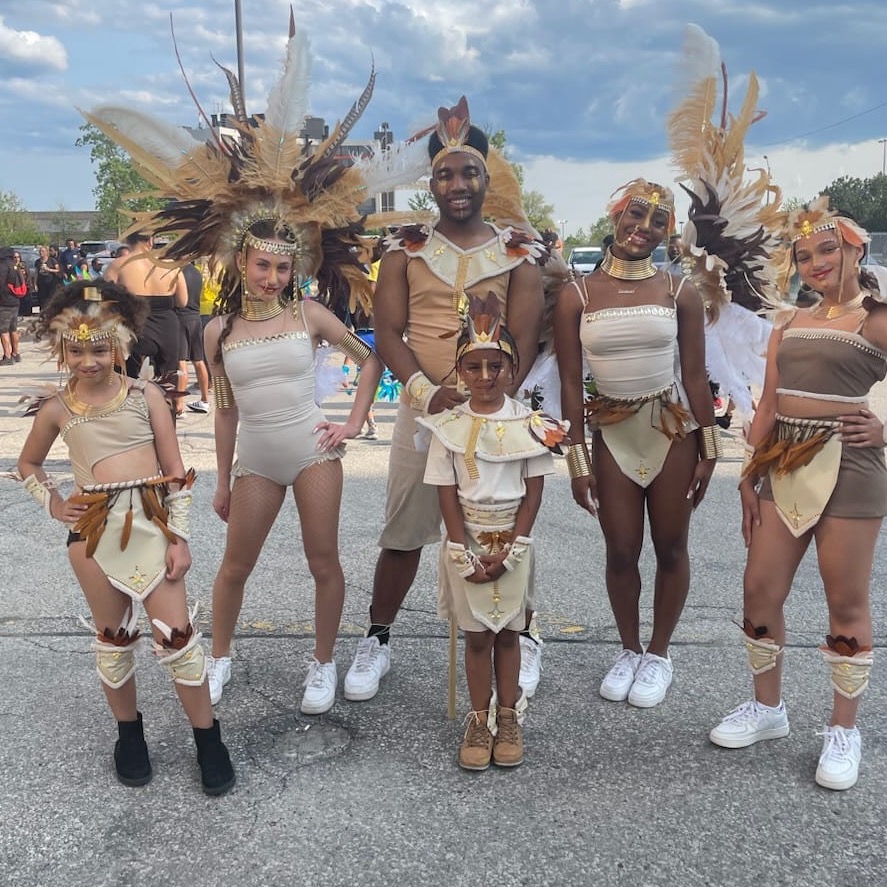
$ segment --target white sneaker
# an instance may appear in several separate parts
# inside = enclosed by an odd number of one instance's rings
[[[784,703],[780,702],[778,707],[765,706],[754,700],[742,704],[728,714],[710,732],[709,737],[712,743],[725,748],[744,748],[762,740],[783,738],[789,735],[790,730]]]
[[[374,697],[378,691],[381,678],[387,674],[390,669],[390,644],[380,644],[378,638],[374,636],[362,638],[359,643],[354,660],[347,673],[344,682],[344,696],[349,701],[365,701]]]
[[[654,706],[662,702],[673,679],[673,667],[670,657],[660,657],[647,651],[642,658],[628,696],[628,703],[634,706],[645,708]]]
[[[861,737],[858,728],[846,728],[837,725],[825,727],[823,732],[818,734],[824,737],[823,746],[815,776],[816,784],[832,790],[843,790],[851,788],[858,781],[858,773],[861,756]]]
[[[188,409],[194,412],[205,414],[209,412],[209,402],[202,400],[198,400],[187,403],[186,405]]]
[[[541,659],[543,643],[540,638],[537,642],[520,634],[519,641],[521,658],[520,665],[519,684],[528,699],[533,697],[540,681],[542,668]]]
[[[300,707],[301,712],[307,714],[321,714],[331,709],[334,703],[337,680],[337,671],[335,662],[322,663],[312,658],[307,676],[304,683],[305,690]]]
[[[228,684],[231,678],[231,660],[230,656],[221,657],[215,658],[208,654],[206,658],[207,666],[207,679],[209,687],[211,705],[216,705],[220,700],[222,696],[224,686]]]
[[[616,658],[615,662],[601,683],[599,690],[600,695],[607,700],[621,702],[627,699],[644,654],[627,649],[623,649]]]

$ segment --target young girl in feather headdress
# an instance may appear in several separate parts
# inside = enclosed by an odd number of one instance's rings
[[[549,449],[565,438],[565,428],[505,395],[517,366],[517,346],[499,318],[498,301],[492,296],[485,300],[471,299],[467,327],[459,339],[456,368],[471,396],[468,402],[416,421],[433,433],[423,482],[437,487],[446,532],[440,563],[441,615],[453,614],[465,636],[465,665],[472,708],[458,761],[465,770],[484,770],[492,763],[509,768],[523,763],[523,741],[518,711],[520,660],[519,634],[525,628],[525,610],[532,596],[533,554],[531,532],[541,501],[544,475],[554,471]],[[496,690],[491,694],[494,672]]]
[[[128,786],[139,786],[151,781],[152,771],[136,696],[134,651],[138,637],[136,603],[142,604],[151,620],[156,660],[168,669],[193,728],[204,792],[218,796],[234,786],[235,774],[211,709],[204,652],[187,607],[184,576],[192,563],[188,545],[188,516],[194,472],[185,472],[166,398],[157,385],[127,378],[121,371],[148,311],[143,301],[116,284],[98,280],[78,282],[57,291],[42,313],[39,334],[49,334],[53,353],[70,374],[65,387],[42,402],[17,463],[26,488],[50,516],[68,526],[68,556],[94,618],[97,636],[94,646],[98,674],[119,731],[113,757],[118,780]],[[67,443],[76,485],[74,494],[64,498],[48,477],[42,465],[58,435]]]

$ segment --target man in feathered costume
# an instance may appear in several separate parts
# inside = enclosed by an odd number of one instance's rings
[[[543,314],[543,288],[539,265],[548,258],[545,245],[518,227],[499,227],[484,220],[492,216],[500,222],[526,220],[520,208],[519,190],[505,160],[489,144],[484,132],[472,125],[464,96],[454,108],[440,108],[438,122],[427,142],[432,169],[430,188],[441,217],[432,225],[408,225],[397,230],[386,240],[387,252],[382,261],[375,296],[376,341],[381,357],[405,386],[392,438],[386,508],[386,524],[381,536],[370,614],[371,624],[345,680],[345,697],[354,700],[372,699],[391,664],[390,627],[415,578],[423,546],[440,541],[440,511],[436,489],[422,483],[427,453],[415,445],[416,419],[454,407],[466,400],[456,380],[456,340],[467,315],[469,296],[494,297],[509,328],[514,331],[522,367],[530,367],[536,354]],[[539,680],[539,643],[529,635],[530,610],[521,642],[524,664],[520,681],[530,696]],[[491,178],[514,184],[514,189],[491,189]],[[518,390],[525,373],[516,373],[509,393]]]

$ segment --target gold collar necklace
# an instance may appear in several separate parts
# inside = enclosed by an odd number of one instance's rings
[[[651,255],[637,260],[627,260],[615,257],[608,248],[601,263],[601,268],[608,276],[623,280],[644,280],[655,276],[657,270],[653,263]]]
[[[267,302],[257,299],[247,297],[243,302],[240,312],[240,316],[247,321],[262,321],[271,319],[281,314],[284,310],[285,304],[279,297],[271,302]]]
[[[108,414],[118,409],[124,402],[128,396],[129,390],[126,380],[122,375],[117,374],[119,381],[119,388],[117,393],[108,401],[102,404],[94,405],[82,401],[75,395],[76,379],[69,380],[63,392],[63,399],[69,410],[75,415],[92,418]]]
[[[865,292],[860,292],[857,296],[846,302],[840,302],[826,308],[825,306],[821,304],[816,306],[811,312],[817,317],[824,317],[828,321],[840,318],[862,307],[865,300],[869,294]]]

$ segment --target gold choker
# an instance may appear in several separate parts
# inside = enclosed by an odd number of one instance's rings
[[[644,280],[653,277],[658,272],[650,256],[635,260],[625,260],[614,256],[608,248],[601,263],[601,269],[611,277],[626,280]]]
[[[282,313],[286,304],[279,297],[271,302],[265,302],[259,299],[247,298],[243,301],[240,312],[240,316],[247,321],[262,321],[274,318]]]
[[[115,373],[120,381],[118,391],[110,400],[98,405],[89,404],[80,400],[75,393],[77,378],[69,380],[63,392],[63,400],[70,411],[77,416],[92,418],[99,417],[115,411],[123,404],[129,394],[129,387],[124,376]]]
[[[826,307],[821,303],[814,308],[811,313],[815,316],[820,317],[824,316],[827,321],[837,319],[862,307],[865,300],[869,294],[861,291],[857,296],[847,302],[839,303]]]

